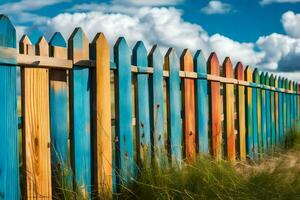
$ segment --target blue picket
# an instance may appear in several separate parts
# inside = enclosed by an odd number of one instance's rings
[[[253,144],[254,154],[255,158],[257,158],[259,151],[259,140],[258,135],[260,131],[259,129],[258,131],[258,112],[260,112],[260,109],[258,101],[260,101],[260,99],[258,99],[258,95],[256,95],[260,92],[258,88],[257,90],[256,84],[252,89],[252,104],[253,112],[252,110],[253,118]],[[260,81],[259,78],[259,73],[257,67],[253,72],[253,81],[254,83],[258,83]]]
[[[262,86],[261,93],[261,132],[262,140],[263,152],[264,154],[267,150],[267,125],[266,108],[266,91]],[[265,78],[264,73],[261,73],[260,78],[261,84],[264,85],[265,85]]]
[[[266,120],[267,126],[266,130],[267,134],[267,149],[270,150],[271,148],[271,103],[270,90],[268,89],[266,89]],[[265,85],[268,86],[269,86],[270,82],[269,75],[268,73],[265,73]]]
[[[196,82],[196,98],[197,120],[196,127],[197,125],[198,144],[198,148],[199,152],[204,153],[209,153],[208,136],[208,108],[208,91],[207,70],[206,61],[204,57],[202,50],[198,50],[195,55],[194,58],[195,71],[198,73],[198,78]]]
[[[137,109],[138,107],[137,114],[138,138],[139,138],[137,147],[138,153],[138,159],[144,162],[149,164],[151,160],[151,147],[150,124],[150,115],[149,92],[149,75],[142,70],[148,67],[147,51],[142,41],[138,41],[133,49],[133,65],[138,66],[137,83]]]
[[[168,138],[170,146],[170,151],[172,163],[173,166],[180,166],[182,159],[182,135],[181,112],[181,103],[180,86],[180,82],[179,71],[180,67],[179,60],[174,49],[170,48],[167,53],[165,57],[165,64],[168,69],[169,73],[169,78],[167,83],[168,93]]]
[[[282,141],[284,135],[284,131],[283,127],[284,127],[283,121],[284,105],[283,94],[282,92],[278,92],[278,119],[279,117],[278,122],[278,127],[279,131],[278,129],[279,137],[279,144],[283,142]],[[282,88],[282,79],[280,76],[278,79],[278,88]]]
[[[151,116],[150,120],[151,124],[151,130],[153,142],[153,149],[154,157],[157,163],[161,166],[167,165],[167,160],[166,156],[165,145],[164,115],[164,98],[163,75],[163,57],[157,45],[155,45],[149,54],[148,58],[149,62],[149,66],[153,68],[153,75],[150,79],[150,112]]]
[[[116,104],[116,136],[117,140],[116,149],[116,156],[117,180],[117,185],[121,183],[127,182],[131,180],[135,176],[136,172],[136,168],[134,156],[133,136],[132,117],[132,97],[131,80],[132,82],[131,70],[130,55],[129,48],[124,37],[120,37],[114,47],[114,60],[116,64],[117,69],[117,73]]]
[[[276,131],[275,118],[275,95],[273,90],[270,92],[271,96],[271,144],[273,148],[275,144],[276,135]],[[275,80],[273,74],[271,74],[270,79],[270,84],[268,84],[272,87],[276,86],[275,85]]]
[[[17,105],[17,79],[16,58],[10,56],[10,58],[0,59],[0,85],[1,89],[0,98],[0,111],[1,109],[0,118],[0,157],[1,161],[0,164],[0,198],[9,200],[12,199],[20,199],[19,171],[18,148],[18,128]],[[14,27],[6,15],[0,15],[0,48],[16,48],[16,32]],[[5,55],[0,55],[1,58]]]

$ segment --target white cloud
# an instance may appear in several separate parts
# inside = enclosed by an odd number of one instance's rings
[[[122,4],[138,6],[158,6],[171,5],[175,5],[183,2],[185,0],[112,0],[113,4]]]
[[[286,12],[282,15],[281,21],[285,31],[286,31],[286,33],[292,37],[296,38],[300,38],[300,14],[295,14],[294,12],[290,11]]]
[[[300,2],[300,0],[261,0],[260,3],[260,5],[266,5],[274,3],[295,3]]]
[[[212,14],[224,14],[230,12],[232,8],[230,4],[222,3],[221,1],[213,0],[209,2],[207,6],[201,9],[201,10],[203,13],[211,15]]]

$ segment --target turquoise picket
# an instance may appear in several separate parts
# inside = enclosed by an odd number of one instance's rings
[[[149,92],[149,75],[142,70],[148,67],[147,51],[142,41],[138,41],[133,49],[133,65],[138,66],[137,83],[137,122],[138,130],[137,155],[139,160],[145,162],[149,164],[151,160],[151,148],[150,125],[150,115]]]
[[[92,123],[91,114],[92,75],[92,69],[86,66],[80,66],[74,65],[71,71],[70,90],[71,110],[70,108],[71,117],[70,115],[71,141],[71,150],[72,164],[75,175],[76,184],[83,193],[85,197],[90,197],[91,191],[91,170],[92,172],[91,159],[92,155],[91,148],[91,133]],[[89,43],[85,34],[81,28],[76,28],[72,34],[68,41],[69,54],[69,58],[73,59],[75,64],[77,60],[84,59],[89,59]]]
[[[154,157],[157,162],[160,166],[165,166],[167,163],[167,156],[165,148],[165,141],[164,118],[164,103],[163,70],[163,57],[156,44],[151,50],[148,57],[149,62],[149,66],[153,68],[153,75],[150,79],[150,112],[151,116],[150,121],[151,127],[151,131],[153,142],[153,149]]]
[[[167,53],[165,57],[165,65],[169,73],[169,78],[167,82],[168,102],[168,138],[170,146],[170,150],[172,165],[175,166],[181,165],[182,157],[182,141],[183,137],[182,133],[181,114],[181,103],[180,86],[180,82],[179,71],[180,67],[179,60],[176,54],[175,49],[170,48]]]
[[[0,85],[1,89],[0,98],[0,111],[1,109],[0,118],[0,160],[1,158],[0,167],[0,198],[5,200],[16,199],[20,199],[19,171],[18,148],[18,128],[17,105],[17,79],[16,58],[12,57],[2,59],[3,55],[0,55]],[[16,32],[14,27],[6,15],[0,15],[0,48],[16,48]]]
[[[266,130],[267,136],[267,148],[268,150],[271,149],[271,105],[270,90],[268,89],[266,89],[266,120],[267,126]],[[270,85],[269,73],[265,73],[265,85],[268,86]]]
[[[132,97],[132,89],[131,85],[132,77],[131,73],[130,52],[129,48],[126,41],[124,37],[119,38],[114,47],[114,60],[116,64],[117,69],[116,98],[116,142],[117,140],[116,149],[116,156],[117,180],[117,188],[120,183],[128,182],[135,176],[136,172],[136,168],[134,156],[134,151],[132,119],[133,116],[132,111],[132,106],[133,102]]]
[[[291,126],[291,120],[290,109],[291,111],[290,102],[290,94],[288,93],[286,93],[286,107],[287,109],[286,116],[287,120],[286,118],[287,123],[286,126],[286,131],[288,132],[290,130]],[[289,84],[288,79],[285,79],[285,89],[288,90],[289,90]]]
[[[262,145],[263,153],[266,153],[267,149],[267,125],[266,108],[266,91],[264,87],[262,87],[261,92],[261,129]],[[264,73],[261,73],[260,76],[260,81],[261,85],[265,85],[265,77]]]
[[[255,84],[254,87],[252,89],[252,110],[253,118],[252,116],[253,122],[253,146],[254,158],[256,158],[258,157],[259,149],[259,144],[258,133],[260,132],[258,129],[258,112],[260,112],[259,103],[257,102],[261,100],[259,99],[258,98],[258,92],[259,92]],[[253,80],[254,84],[259,83],[259,73],[257,67],[253,72]]]
[[[67,74],[66,70],[59,70],[51,69],[50,72],[50,116],[51,150],[51,156],[52,166],[56,168],[59,167],[62,169],[66,168],[69,164],[70,159],[68,154],[69,124],[68,118],[69,112],[68,95],[67,78]],[[60,33],[56,32],[52,37],[49,42],[50,50],[50,56],[56,57],[53,52],[55,47],[59,47],[63,51],[65,51],[65,57],[67,51],[67,45],[64,39]],[[61,53],[63,52],[56,52]],[[67,59],[63,58],[61,59]]]
[[[279,137],[279,144],[282,143],[282,140],[284,136],[284,131],[283,127],[284,127],[283,121],[284,105],[283,94],[282,92],[278,92],[278,119],[279,117],[278,121],[278,125],[279,131],[278,129]],[[282,79],[280,76],[278,79],[278,88],[282,88]]]
[[[204,57],[202,50],[198,50],[195,55],[194,58],[195,71],[198,73],[198,78],[196,82],[196,98],[197,120],[196,127],[197,125],[198,144],[198,148],[199,152],[204,153],[209,153],[208,136],[208,108],[209,110],[208,101],[208,91],[207,70],[206,61]]]
[[[276,133],[275,116],[275,95],[273,90],[269,93],[271,93],[271,122],[271,143],[272,147],[274,147],[276,138]],[[275,80],[273,74],[271,74],[270,79],[270,84],[268,84],[272,87],[276,86],[275,85]]]

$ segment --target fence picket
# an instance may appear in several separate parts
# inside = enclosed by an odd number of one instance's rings
[[[274,91],[270,91],[270,103],[271,107],[269,108],[271,108],[270,113],[271,111],[271,144],[272,148],[274,148],[275,142],[276,127],[275,124],[275,98]],[[272,73],[270,77],[270,82],[269,86],[273,87],[275,86],[274,77]]]
[[[208,130],[209,105],[208,102],[208,91],[207,70],[207,65],[202,51],[198,50],[195,55],[194,58],[194,63],[195,69],[194,69],[198,74],[198,78],[196,82],[196,98],[197,104],[196,102],[197,123],[196,123],[198,139],[198,148],[199,152],[204,153],[209,153]]]
[[[284,118],[283,120],[284,112],[284,93],[280,92],[278,92],[278,123],[279,139],[279,144],[282,144],[284,135]],[[278,79],[278,88],[282,88],[282,79],[280,76]]]
[[[196,144],[195,115],[195,84],[193,79],[186,79],[188,78],[184,79],[183,93],[184,99],[183,97],[184,107],[184,140],[185,156],[188,162],[189,161],[195,161],[196,157]],[[187,72],[192,72],[194,71],[194,67],[193,58],[191,52],[187,49],[185,49],[182,54],[180,59],[181,61],[181,69]]]
[[[247,87],[246,92],[246,120],[247,126],[246,124],[247,136],[247,155],[252,158],[254,158],[255,153],[254,149],[253,138],[253,107],[252,103],[253,103],[252,95],[253,95],[251,87]],[[245,70],[245,80],[250,83],[252,82],[252,72],[250,66],[247,66]]]
[[[17,76],[16,59],[14,55],[12,58],[4,58],[6,57],[0,59],[0,85],[1,89],[0,98],[0,111],[1,109],[0,118],[0,160],[1,158],[0,167],[0,193],[2,198],[7,199],[20,199],[19,169],[19,164],[18,155],[19,151],[18,144],[18,128],[17,105],[17,81],[16,83]],[[0,15],[0,48],[11,48],[16,49],[16,32],[14,27],[6,15]]]
[[[268,89],[266,89],[266,114],[267,130],[266,128],[267,132],[267,146],[268,152],[271,148],[271,103],[270,90]],[[270,85],[270,81],[269,74],[267,73],[265,73],[265,85],[268,86]]]
[[[256,145],[255,150],[256,148],[256,151],[259,155],[260,156],[262,152],[263,147],[262,146],[262,135],[261,130],[262,132],[261,123],[261,116],[262,118],[261,111],[261,90],[258,86],[259,83],[260,85],[260,79],[259,70],[256,68],[253,73],[253,80],[255,84],[257,84],[255,88],[253,90],[255,91],[256,89],[256,98],[255,95],[253,97],[253,102],[256,99],[256,106],[254,106],[253,114],[254,128],[254,145]],[[256,132],[255,130],[256,127]]]
[[[74,171],[76,187],[80,190],[85,198],[91,197],[91,169],[92,171],[91,160],[92,153],[91,150],[91,131],[92,126],[91,111],[92,71],[86,66],[79,66],[75,64],[81,60],[85,60],[89,59],[89,42],[85,34],[81,28],[76,28],[71,35],[68,41],[68,49],[69,53],[68,56],[74,63],[73,69],[70,77],[70,107],[71,149],[72,167]]]
[[[263,87],[262,86],[261,93],[261,133],[262,143],[262,147],[261,149],[264,154],[267,152],[267,116],[266,111],[267,113],[266,104],[266,89]],[[260,75],[260,84],[265,85],[265,76],[263,72]]]
[[[173,166],[180,166],[182,161],[182,138],[181,109],[181,105],[180,82],[179,71],[180,67],[179,60],[176,54],[175,49],[170,48],[165,56],[165,70],[169,70],[169,78],[167,83],[167,87],[168,111],[168,142],[170,146],[169,149],[171,157],[171,161]]]
[[[212,148],[213,156],[219,161],[222,157],[222,140],[221,119],[221,103],[220,86],[220,82],[216,81],[211,81],[210,85],[211,95],[211,103],[210,101],[211,109],[211,116],[212,144]],[[216,53],[212,53],[209,58],[208,61],[207,66],[208,64],[208,70],[211,75],[219,76],[220,72],[219,67],[219,62]]]
[[[27,67],[22,69],[21,73],[22,79],[22,88],[23,122],[24,150],[25,154],[24,158],[26,174],[26,186],[27,198],[39,198],[43,197],[52,198],[51,184],[50,143],[50,124],[49,101],[49,76],[48,69],[42,68],[35,68]],[[34,54],[42,56],[49,56],[49,49],[48,44],[44,37],[40,38],[36,46],[32,46],[28,37],[24,36],[20,42],[20,49],[22,54],[32,55]]]
[[[279,144],[279,115],[278,117],[279,111],[279,104],[278,106],[279,100],[279,95],[277,91],[273,92],[276,94],[274,94],[275,102],[275,145]],[[277,90],[278,86],[278,76],[275,76],[274,84],[275,82],[274,86]]]

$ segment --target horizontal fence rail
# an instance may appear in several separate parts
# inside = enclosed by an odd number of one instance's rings
[[[180,167],[184,161],[192,164],[198,154],[211,154],[215,159],[241,160],[252,159],[256,160],[273,151],[278,146],[284,144],[286,135],[294,128],[300,127],[300,84],[256,69],[253,72],[250,66],[244,67],[240,61],[234,66],[228,56],[221,64],[215,52],[206,60],[201,49],[193,55],[187,48],[179,57],[174,49],[170,48],[164,57],[156,44],[149,53],[140,40],[131,51],[124,37],[119,38],[114,47],[110,46],[103,33],[98,33],[90,44],[82,28],[76,28],[66,43],[60,32],[55,33],[49,42],[42,36],[36,44],[32,44],[29,37],[24,35],[19,43],[19,49],[16,48],[16,32],[14,27],[6,16],[0,14],[0,86],[2,90],[0,97],[0,137],[0,199],[15,199],[58,198],[62,195],[59,189],[62,179],[68,188],[79,190],[84,198],[104,197],[118,191],[121,184],[129,183],[138,176],[141,167],[154,164],[160,167]],[[16,73],[20,67],[20,78]],[[16,92],[20,86],[20,97]],[[19,78],[22,85],[16,84]]]

